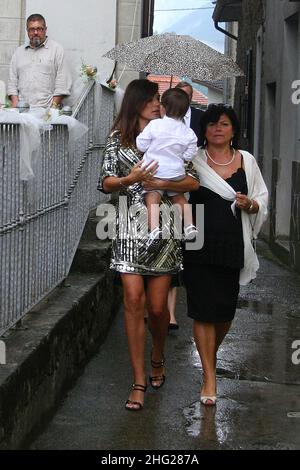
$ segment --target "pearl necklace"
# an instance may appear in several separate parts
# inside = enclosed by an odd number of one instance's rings
[[[216,165],[221,166],[225,166],[229,165],[234,161],[236,153],[235,149],[233,149],[233,155],[230,161],[229,161],[225,163],[219,163],[214,160],[209,154],[207,150],[208,149],[205,149],[205,153],[208,158]]]

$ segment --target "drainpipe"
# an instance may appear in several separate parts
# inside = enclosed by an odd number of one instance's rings
[[[154,8],[154,0],[142,0],[142,25],[141,38],[151,36],[153,35]]]
[[[218,21],[216,21],[215,20],[214,25],[216,29],[224,34],[229,37],[237,41],[238,39],[238,37],[230,33],[224,29],[222,28],[218,25]]]
[[[141,16],[142,14],[141,23],[141,38],[143,38],[148,37],[153,35],[154,10],[154,4],[155,0],[141,0],[142,2],[142,7]],[[140,78],[146,78],[147,74],[144,72],[140,72]]]

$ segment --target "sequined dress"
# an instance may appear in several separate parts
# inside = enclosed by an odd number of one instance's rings
[[[163,230],[171,236],[163,240],[161,248],[158,252],[149,253],[146,249],[147,238],[136,234],[148,232],[143,192],[143,188],[140,183],[136,183],[126,188],[121,188],[116,208],[116,219],[115,236],[112,241],[112,252],[110,268],[122,273],[132,273],[144,275],[153,275],[174,274],[182,270],[182,255],[180,243],[180,236],[175,229],[172,216],[163,219]],[[103,181],[107,176],[126,177],[131,171],[132,167],[142,159],[141,153],[135,148],[121,147],[119,131],[114,131],[108,138],[104,154],[103,162],[98,189],[103,192]],[[172,204],[169,199],[163,197],[161,203],[166,208],[166,212],[172,208]],[[188,173],[194,176],[193,172]]]

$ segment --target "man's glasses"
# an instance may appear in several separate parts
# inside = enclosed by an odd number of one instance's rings
[[[46,29],[43,27],[35,27],[37,28],[30,27],[32,28],[28,28],[27,31],[30,33],[34,33],[36,31],[39,33],[43,32]]]

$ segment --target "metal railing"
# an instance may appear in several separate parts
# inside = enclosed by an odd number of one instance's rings
[[[19,124],[0,124],[0,286],[0,336],[9,328],[15,324],[35,305],[67,276],[90,210],[101,202],[101,195],[96,189],[102,158],[102,149],[113,120],[113,92],[91,81],[86,88],[72,116],[90,128],[72,151],[68,145],[68,125],[53,125],[43,133],[39,162],[38,176],[28,181],[21,181],[19,172],[20,152],[20,133]]]

